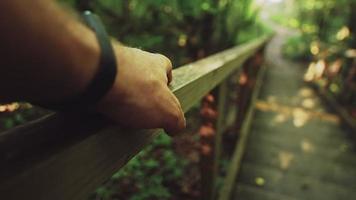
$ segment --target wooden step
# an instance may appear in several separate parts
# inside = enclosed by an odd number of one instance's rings
[[[292,197],[272,192],[262,189],[264,188],[243,184],[238,184],[235,189],[235,194],[234,192],[232,200],[299,200],[299,199]]]
[[[353,199],[356,195],[356,188],[349,188],[335,184],[318,180],[313,178],[314,177],[299,175],[295,174],[288,171],[282,171],[277,169],[262,165],[258,165],[245,162],[242,168],[238,178],[239,183],[247,184],[252,186],[256,186],[255,179],[259,177],[265,179],[265,184],[260,187],[271,192],[302,199],[305,200],[330,200]]]
[[[333,183],[345,186],[346,187],[352,187],[356,188],[356,170],[355,165],[347,165],[343,163],[336,160],[328,159],[322,157],[314,154],[302,154],[291,151],[268,144],[262,145],[255,144],[254,146],[249,146],[244,157],[243,163],[247,162],[250,163],[277,169],[283,171],[288,171],[288,173],[293,173],[297,175],[305,176],[309,176],[319,180]],[[352,160],[355,162],[355,159]]]

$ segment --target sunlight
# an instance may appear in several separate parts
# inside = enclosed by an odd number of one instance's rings
[[[320,51],[319,46],[317,42],[312,42],[310,46],[310,51],[313,55],[317,55]]]
[[[310,88],[304,87],[299,90],[299,94],[300,96],[305,98],[313,96],[314,93],[313,92]]]
[[[323,59],[319,60],[315,63],[315,62],[310,63],[309,67],[308,67],[307,71],[304,76],[304,80],[310,82],[308,81],[312,81],[321,78],[324,72],[326,67],[326,63],[325,60],[321,60]]]
[[[337,93],[340,89],[338,85],[335,83],[331,83],[333,84],[330,84],[329,88],[333,93]]]
[[[0,105],[0,112],[12,112],[16,110],[20,107],[20,104],[15,102],[15,103],[8,104],[2,105]]]
[[[321,78],[321,77],[325,70],[326,66],[326,62],[324,60],[320,60],[316,63],[315,68],[315,78]]]
[[[275,117],[273,121],[276,123],[282,123],[288,120],[288,115],[281,113],[276,116]]]
[[[181,34],[178,39],[178,46],[183,47],[185,47],[187,43],[187,36],[185,34]]]
[[[278,155],[280,163],[280,168],[284,170],[288,169],[291,163],[291,162],[294,158],[294,154],[293,154],[290,152],[284,151],[280,151]]]
[[[282,105],[277,102],[270,102],[258,100],[256,103],[256,109],[265,112],[275,112],[277,115],[271,121],[271,125],[273,126],[277,124],[283,123],[290,119],[291,119],[295,127],[301,127],[305,125],[309,120],[313,119],[317,119],[334,123],[339,124],[341,119],[336,115],[323,112],[314,111],[308,110],[302,107],[288,106]],[[310,102],[310,100],[307,100],[306,106],[316,106],[316,101]]]
[[[303,100],[301,104],[304,108],[311,109],[315,107],[315,100],[311,98],[307,98]]]
[[[240,76],[239,83],[241,85],[245,85],[248,81],[248,77],[246,73],[242,73]]]
[[[301,127],[305,125],[310,118],[310,117],[309,113],[304,110],[300,108],[295,108],[292,113],[293,117],[293,123],[295,127]]]
[[[304,138],[301,142],[301,148],[304,153],[310,153],[314,152],[314,146],[311,142]]]
[[[350,31],[348,27],[344,26],[337,32],[336,37],[336,39],[340,41],[345,39],[346,38],[350,35]]]
[[[284,0],[258,0],[255,2],[260,3],[280,3]]]
[[[346,49],[345,55],[346,57],[351,58],[356,58],[356,49],[348,49],[347,51]]]
[[[342,64],[343,64],[343,61],[340,59],[338,59],[332,63],[328,69],[329,74],[334,75],[335,75],[340,72]]]
[[[257,186],[261,186],[265,185],[265,179],[261,177],[256,177],[255,180],[255,182]]]
[[[304,75],[304,80],[308,82],[313,81],[314,77],[314,73],[315,63],[313,62],[312,61],[309,65],[307,70],[305,74]]]

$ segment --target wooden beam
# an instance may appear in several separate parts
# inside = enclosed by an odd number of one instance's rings
[[[53,114],[0,134],[0,194],[3,199],[12,200],[23,199],[50,200],[86,200],[91,193],[114,173],[123,166],[157,135],[163,131],[159,130],[145,130],[133,131],[123,130],[99,116],[91,116],[79,114]],[[194,63],[184,66],[173,71],[174,80],[171,88],[181,102],[183,108],[186,112],[207,93],[223,80],[234,70],[240,67],[243,62],[257,51],[271,36],[264,36],[249,43],[227,50]]]

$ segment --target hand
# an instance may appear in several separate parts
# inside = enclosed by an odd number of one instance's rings
[[[146,52],[138,49],[125,47],[117,43],[114,47],[117,56],[118,66],[118,72],[113,87],[101,101],[98,106],[98,111],[116,122],[122,126],[132,128],[164,128],[168,134],[173,135],[185,128],[185,120],[183,111],[178,100],[170,90],[168,86],[172,79],[172,65],[169,59],[163,55]]]

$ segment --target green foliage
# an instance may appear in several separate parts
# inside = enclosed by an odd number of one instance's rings
[[[285,48],[285,52],[287,56],[298,59],[303,58],[312,59],[313,57],[312,52],[310,50],[312,43],[317,43],[320,50],[319,52],[329,51],[331,48],[340,50],[344,50],[348,46],[354,43],[354,35],[352,31],[355,25],[354,21],[351,21],[352,17],[352,7],[355,3],[354,0],[342,0],[338,1],[330,0],[302,0],[293,2],[296,7],[297,13],[296,15],[297,19],[293,19],[293,24],[301,31],[301,36],[295,37],[290,40]],[[346,27],[352,34],[344,38],[340,36],[340,31]],[[282,22],[285,24],[289,22]]]
[[[250,32],[255,30],[248,28],[254,26],[258,13],[258,9],[253,4],[253,0],[162,0],[86,0],[60,0],[76,8],[80,7],[84,4],[99,14],[103,19],[110,33],[120,41],[127,45],[144,49],[150,51],[163,53],[172,59],[177,66],[182,64],[235,45],[238,41],[246,41],[246,34],[242,40],[238,39],[239,33],[245,33],[247,29]],[[261,32],[252,34],[257,37]]]
[[[118,196],[127,199],[133,200],[156,199],[169,199],[172,195],[167,184],[169,182],[176,182],[183,175],[183,171],[187,163],[187,161],[177,156],[173,151],[171,146],[173,140],[165,134],[160,134],[153,142],[152,144],[148,146],[132,159],[129,162],[125,167],[113,175],[110,181],[104,186],[98,188],[94,197],[95,199],[108,200]],[[113,187],[118,183],[122,183],[121,185],[127,184],[128,187],[122,189]],[[127,188],[129,188],[133,191],[126,192]]]
[[[299,28],[301,35],[291,38],[284,47],[284,53],[289,57],[295,59],[305,59],[311,61],[308,71],[311,78],[307,81],[313,81],[323,87],[329,92],[338,98],[341,104],[345,106],[349,106],[347,110],[356,110],[355,101],[356,103],[356,74],[355,55],[346,56],[351,49],[356,49],[356,14],[354,11],[356,8],[356,0],[341,0],[337,1],[333,0],[295,0],[297,7],[298,28]],[[349,111],[355,113],[356,111]]]
[[[349,6],[350,1],[346,0],[341,0],[337,1],[331,0],[304,0],[297,4],[299,7],[299,18],[302,23],[302,31],[308,34],[313,34],[318,37],[321,41],[326,42],[332,42],[337,31],[343,26],[348,24],[348,17],[351,13],[351,10]],[[311,30],[306,29],[308,25],[310,26],[314,26],[315,28]]]
[[[68,5],[77,9],[89,8],[101,16],[110,34],[124,44],[153,52],[157,52],[167,55],[173,62],[175,66],[190,62],[262,35],[266,29],[256,22],[259,9],[253,4],[253,0],[130,0],[59,0]],[[171,138],[162,134],[151,144],[130,161],[125,167],[115,174],[106,185],[98,189],[93,198],[105,200],[112,199],[130,199],[134,200],[149,199],[170,199],[173,194],[171,190],[172,185],[177,185],[183,174],[188,162],[179,156],[173,151]],[[115,188],[116,184],[123,187]]]
[[[42,109],[38,109],[38,108],[34,109],[26,103],[19,103],[15,102],[13,103],[4,105],[0,104],[1,109],[0,110],[0,131],[2,131],[10,129],[27,122],[38,118],[48,113],[48,112]],[[3,108],[7,107],[7,109]]]
[[[310,60],[312,59],[312,55],[310,54],[309,47],[310,42],[311,39],[306,35],[299,35],[291,37],[287,41],[285,46],[284,44],[283,51],[284,55],[292,59],[299,60]]]
[[[264,23],[260,21],[256,21],[253,25],[249,26],[247,26],[244,30],[239,32],[238,35],[238,37],[236,39],[236,43],[238,44],[245,43],[259,37],[263,34],[272,34],[273,32],[273,30],[269,27],[263,24]]]

